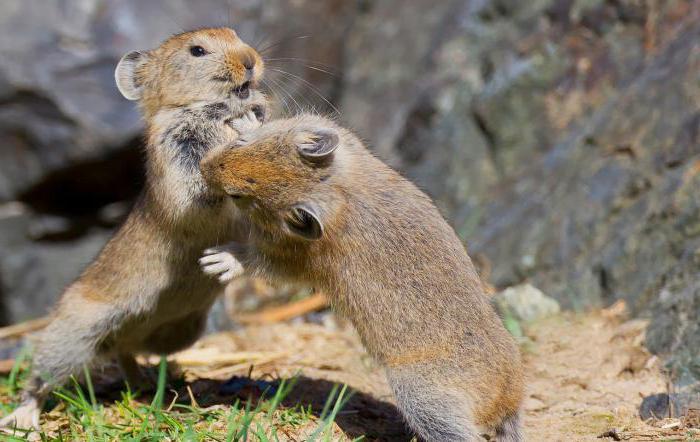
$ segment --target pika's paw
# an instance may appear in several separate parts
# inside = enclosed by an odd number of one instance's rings
[[[236,143],[238,145],[247,144],[250,138],[250,134],[261,126],[264,116],[259,118],[259,111],[258,111],[252,109],[245,112],[245,114],[239,118],[235,119],[230,122],[230,126],[240,134]]]
[[[243,265],[235,258],[233,254],[224,247],[216,247],[204,250],[204,256],[199,259],[199,263],[205,273],[217,277],[221,283],[227,283],[244,273]]]
[[[16,434],[22,434],[27,431],[32,431],[28,436],[28,440],[38,440],[35,438],[33,439],[32,436],[39,436],[36,432],[39,428],[40,407],[35,399],[31,399],[24,402],[8,416],[0,420],[0,426],[4,433]]]
[[[255,137],[255,131],[261,127],[265,118],[264,114],[260,115],[261,110],[256,107],[254,107],[249,110],[241,117],[231,121],[229,125],[239,134],[234,144],[236,146],[242,146],[251,143]]]

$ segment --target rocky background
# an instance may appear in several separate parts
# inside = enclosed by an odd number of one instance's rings
[[[127,212],[142,183],[141,123],[133,104],[121,98],[113,82],[113,69],[120,56],[129,50],[153,47],[170,34],[198,26],[233,25],[242,37],[257,46],[268,60],[268,87],[286,113],[309,109],[332,113],[368,141],[376,153],[410,177],[435,198],[493,285],[504,288],[527,280],[558,300],[564,308],[585,309],[624,299],[635,314],[653,318],[646,337],[651,350],[666,358],[679,386],[692,385],[700,376],[700,161],[700,3],[693,0],[417,0],[413,1],[209,0],[4,0],[0,27],[0,323],[11,323],[44,314],[61,290],[97,252]]]

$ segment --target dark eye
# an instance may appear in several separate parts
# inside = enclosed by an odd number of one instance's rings
[[[190,52],[192,56],[199,57],[206,55],[208,53],[203,47],[196,45],[198,46],[191,46],[190,48]]]

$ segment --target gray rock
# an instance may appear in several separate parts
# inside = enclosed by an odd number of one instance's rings
[[[664,393],[654,394],[644,397],[639,409],[639,415],[642,420],[653,419],[662,419],[670,417],[676,417],[685,416],[689,410],[697,410],[700,405],[700,394],[696,391],[693,393],[686,391],[672,394]]]
[[[503,316],[512,316],[516,319],[523,322],[530,322],[560,313],[560,307],[557,301],[545,295],[537,288],[529,284],[521,284],[521,285],[510,287],[494,295],[493,301]]]
[[[412,178],[435,199],[474,254],[483,255],[491,265],[490,280],[499,288],[530,281],[560,302],[563,307],[579,309],[608,305],[623,298],[633,313],[652,317],[647,341],[652,350],[667,357],[678,384],[700,379],[697,351],[700,339],[696,318],[700,315],[700,293],[697,289],[700,237],[699,170],[700,152],[700,31],[698,11],[691,1],[675,0],[654,4],[631,1],[614,2],[554,0],[531,2],[500,1],[444,2],[429,12],[423,7],[397,9],[385,3],[356,18],[358,32],[346,48],[349,70],[343,84],[341,99],[343,119],[371,141],[377,152]]]
[[[674,395],[669,395],[666,393],[660,393],[647,396],[644,397],[640,406],[639,413],[641,420],[656,419],[661,419],[673,416],[679,416],[683,414],[683,410],[679,406],[677,399]]]
[[[29,212],[0,218],[0,286],[0,292],[3,296],[1,313],[7,322],[15,322],[40,316],[46,314],[62,291],[98,253],[111,234],[110,230],[95,228],[76,240],[68,241],[34,241],[30,236],[29,232],[32,216]]]

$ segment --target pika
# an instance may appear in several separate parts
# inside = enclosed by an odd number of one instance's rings
[[[251,132],[242,134],[233,147],[212,150],[201,163],[202,174],[211,186],[223,190],[252,223],[249,240],[211,251],[200,260],[208,273],[225,271],[221,263],[233,256],[247,273],[270,279],[293,281],[318,288],[328,295],[335,310],[351,320],[370,354],[384,367],[399,408],[411,428],[425,441],[480,441],[480,430],[495,430],[499,441],[520,441],[520,410],[523,397],[523,376],[519,348],[494,311],[465,248],[427,195],[371,154],[351,132],[320,116],[302,115],[291,119],[272,121]]]
[[[133,356],[140,352],[167,354],[187,347],[197,339],[203,329],[208,311],[221,290],[221,285],[202,274],[197,261],[204,249],[227,239],[232,240],[245,229],[231,200],[208,188],[200,175],[199,162],[209,148],[237,139],[238,134],[230,122],[248,112],[256,124],[265,117],[266,98],[255,88],[264,71],[263,60],[255,50],[241,40],[231,28],[216,28],[188,32],[171,37],[154,50],[126,53],[115,69],[117,87],[127,99],[139,101],[147,126],[145,187],[128,218],[95,259],[64,292],[52,313],[50,324],[35,337],[32,374],[22,394],[21,406],[0,422],[3,427],[38,429],[40,410],[49,392],[98,356],[117,357],[129,383],[140,383],[138,366]]]

